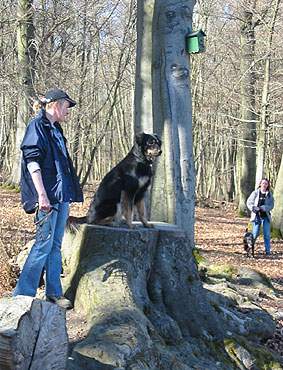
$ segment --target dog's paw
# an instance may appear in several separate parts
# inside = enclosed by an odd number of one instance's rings
[[[127,220],[120,220],[116,225],[119,227],[124,228],[126,228],[133,229],[137,227],[135,225],[131,223],[126,221]]]
[[[154,225],[149,223],[145,223],[143,224],[145,228],[154,228]]]

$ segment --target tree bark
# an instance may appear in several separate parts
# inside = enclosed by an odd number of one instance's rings
[[[191,24],[194,1],[181,1],[177,5],[172,1],[144,1],[138,2],[138,18],[137,29],[138,33],[137,48],[137,66],[135,108],[135,131],[147,131],[159,134],[163,142],[163,154],[158,161],[155,171],[151,195],[151,219],[173,223],[183,228],[193,240],[194,216],[194,167],[192,149],[192,117],[188,57],[185,50],[185,36],[189,31]]]
[[[152,133],[153,129],[152,100],[152,26],[154,6],[155,0],[145,0],[137,2],[137,38],[136,61],[135,89],[134,102],[134,129],[135,133],[143,132]]]
[[[25,296],[20,296],[8,299],[2,299],[0,302],[0,368],[4,370],[36,370],[40,369],[49,370],[65,370],[67,357],[68,345],[68,339],[65,322],[65,311],[56,305]]]
[[[13,184],[19,184],[20,178],[20,160],[21,156],[20,147],[24,134],[26,126],[31,114],[30,98],[34,95],[34,90],[33,86],[34,80],[34,72],[35,55],[36,51],[35,46],[34,28],[33,21],[33,0],[18,0],[17,17],[18,22],[17,29],[17,49],[18,53],[19,87],[17,119],[16,140],[13,158],[13,166],[9,182]]]
[[[242,15],[243,19],[241,27],[241,74],[242,78],[241,83],[241,118],[243,122],[242,132],[240,142],[240,157],[238,158],[239,172],[239,202],[238,209],[240,214],[247,214],[246,200],[254,189],[256,170],[256,125],[255,102],[255,83],[256,81],[254,69],[255,45],[255,26],[253,22],[253,11],[244,9]]]
[[[163,142],[163,154],[158,162],[152,188],[151,201],[151,218],[157,220],[176,224],[186,231],[193,242],[195,177],[192,142],[192,110],[190,86],[190,75],[189,59],[185,49],[185,35],[190,31],[194,1],[183,1],[177,2],[169,1],[156,1],[155,5],[153,27],[153,119],[154,131],[161,135]]]

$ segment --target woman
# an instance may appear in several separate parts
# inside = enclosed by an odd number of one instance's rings
[[[274,206],[274,200],[272,195],[270,191],[270,183],[267,178],[263,178],[260,182],[258,189],[252,192],[247,201],[247,206],[251,213],[251,219],[253,227],[252,233],[255,241],[259,235],[261,224],[263,227],[263,233],[264,237],[265,251],[266,255],[270,255],[270,227],[271,217],[270,212]]]
[[[62,268],[61,253],[61,244],[68,215],[70,202],[83,202],[82,192],[69,155],[66,147],[66,143],[60,123],[65,121],[69,113],[69,109],[77,104],[65,91],[54,89],[47,92],[42,101],[42,108],[30,122],[27,127],[21,147],[22,153],[21,182],[21,194],[23,206],[27,213],[36,212],[35,220],[37,225],[35,242],[29,254],[20,276],[13,295],[20,295],[35,296],[39,284],[41,273],[45,268],[46,276],[46,299],[65,308],[71,308],[71,302],[63,296],[60,278]]]

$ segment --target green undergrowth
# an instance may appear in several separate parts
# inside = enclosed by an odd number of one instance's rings
[[[221,265],[216,264],[212,264],[207,266],[207,274],[212,277],[217,278],[224,278],[227,280],[233,280],[236,276],[238,272],[237,268],[233,266],[225,264]]]
[[[270,351],[265,347],[261,345],[249,341],[243,337],[237,336],[234,338],[224,339],[224,346],[226,351],[232,360],[233,359],[237,366],[240,368],[244,365],[241,360],[241,353],[243,350],[248,352],[254,367],[258,369],[265,370],[282,370],[282,363],[279,357],[275,354]]]
[[[8,183],[2,183],[0,186],[0,188],[4,190],[8,190],[13,192],[18,193],[20,192],[20,188],[19,185],[12,184]]]
[[[248,217],[248,216],[247,212],[246,212],[239,210],[238,209],[237,214],[238,216],[242,218],[244,218]]]
[[[259,283],[274,291],[274,288],[270,279],[264,274],[258,271],[251,269],[243,269],[227,264],[207,264],[206,262],[202,263],[198,267],[199,273],[205,274],[202,280],[208,282],[211,280],[208,278],[220,279],[224,279],[229,282],[235,284],[239,284],[253,286],[257,286]]]
[[[197,266],[201,265],[200,264],[205,262],[205,259],[201,254],[198,248],[194,247],[196,248],[193,248],[192,253],[195,260]]]
[[[207,344],[213,357],[222,364],[224,369],[246,369],[245,365],[247,365],[246,361],[248,360],[253,369],[268,370],[282,370],[282,362],[278,355],[270,351],[265,347],[256,343],[249,341],[245,338],[237,335],[235,337],[227,338],[222,341],[208,342]],[[243,353],[245,353],[245,357],[245,361],[243,361]]]
[[[238,368],[235,362],[227,352],[225,349],[224,341],[213,341],[211,342],[207,342],[206,344],[209,348],[210,352],[215,359],[222,364],[225,369],[230,368],[228,369],[234,370],[238,369]]]
[[[281,229],[279,229],[272,227],[271,228],[271,238],[274,239],[283,239],[283,236],[280,230]]]

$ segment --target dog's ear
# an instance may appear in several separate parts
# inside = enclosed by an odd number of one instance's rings
[[[144,134],[142,131],[141,133],[140,133],[135,136],[135,140],[138,145],[141,145],[143,140]]]
[[[156,140],[159,145],[161,146],[162,142],[158,135],[155,133],[153,133],[152,136],[155,137]]]

